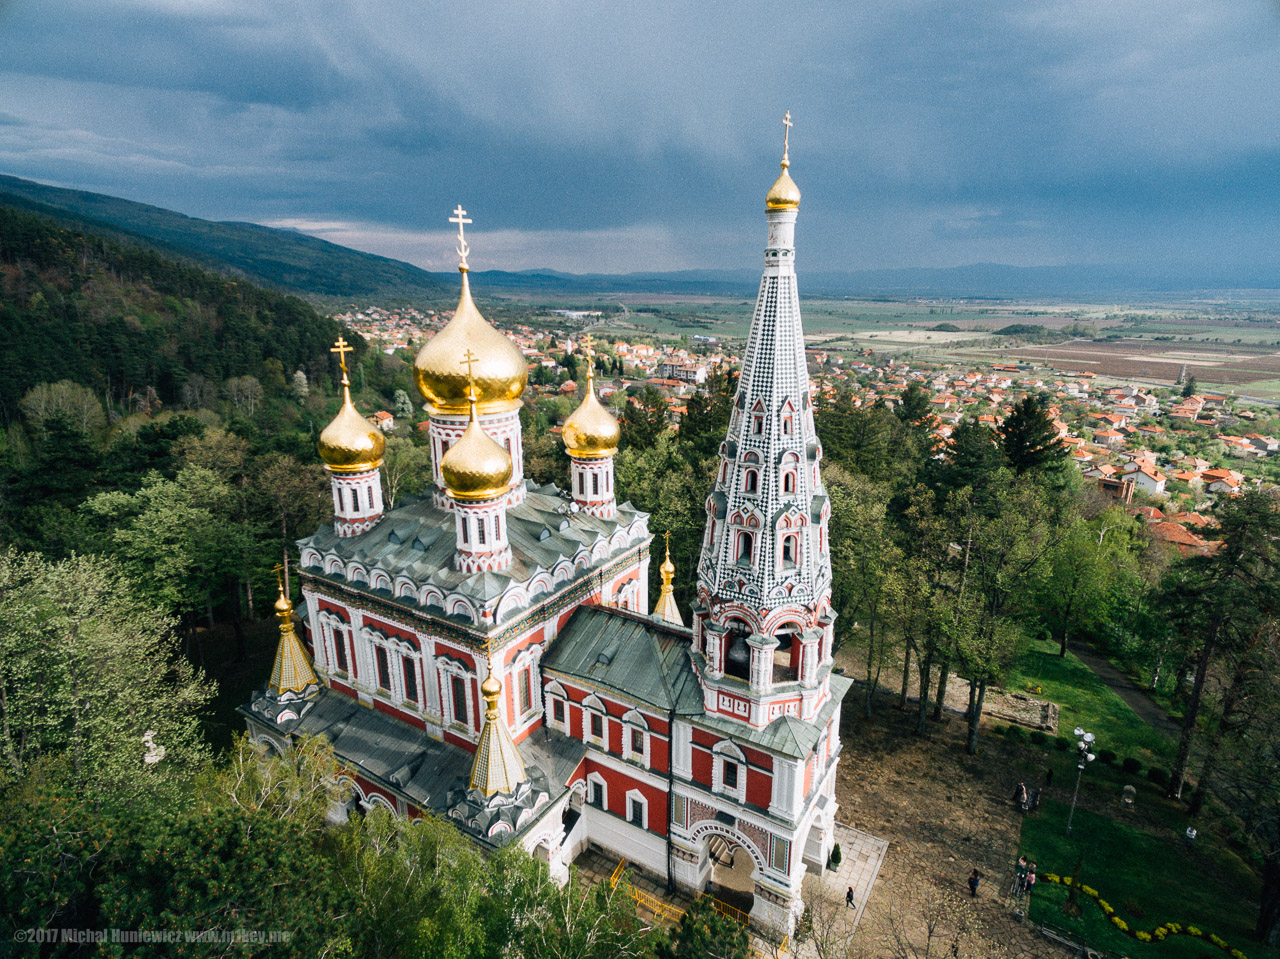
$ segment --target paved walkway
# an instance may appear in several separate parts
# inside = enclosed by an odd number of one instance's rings
[[[1182,725],[1170,717],[1147,693],[1110,663],[1105,657],[1090,646],[1077,642],[1071,647],[1071,651],[1106,685],[1112,689],[1140,718],[1157,731],[1175,738],[1180,735]]]
[[[889,847],[889,842],[838,822],[835,825],[835,837],[841,848],[842,856],[841,863],[837,871],[824,870],[822,876],[823,891],[830,898],[843,903],[848,889],[853,887],[856,911],[850,931],[856,930]]]

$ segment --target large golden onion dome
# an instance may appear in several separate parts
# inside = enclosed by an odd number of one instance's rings
[[[469,378],[458,361],[468,350],[478,358],[473,371],[478,411],[486,414],[518,409],[528,378],[528,363],[520,350],[512,341],[492,327],[482,315],[471,298],[467,269],[463,266],[461,296],[454,316],[446,326],[422,347],[413,364],[414,380],[430,411],[439,414],[463,415],[467,412]]]
[[[448,494],[457,500],[470,501],[491,499],[509,490],[513,467],[511,455],[484,432],[477,420],[477,404],[473,390],[468,398],[470,421],[462,436],[444,455],[440,464],[441,472]]]
[[[616,453],[620,439],[620,427],[618,421],[605,409],[596,396],[593,384],[593,374],[589,364],[586,393],[582,402],[566,421],[562,429],[562,436],[568,453],[573,457],[590,459],[611,456]]]
[[[345,363],[345,354],[342,358],[343,403],[338,413],[320,434],[318,442],[319,455],[331,471],[341,473],[367,472],[380,466],[385,449],[385,439],[381,431],[369,423],[355,408],[351,398]],[[337,351],[344,354],[350,349],[341,338]]]

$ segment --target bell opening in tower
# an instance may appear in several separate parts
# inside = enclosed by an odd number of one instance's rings
[[[740,620],[734,619],[727,622],[727,647],[724,671],[726,675],[749,682],[751,652],[747,640],[750,630],[747,624]]]
[[[776,685],[798,681],[801,651],[800,636],[794,628],[784,627],[775,634],[780,644],[774,649],[772,668],[772,682]]]

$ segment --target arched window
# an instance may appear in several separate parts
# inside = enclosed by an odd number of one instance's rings
[[[737,551],[736,560],[739,565],[748,565],[752,562],[753,544],[753,534],[749,532],[739,532],[737,539]]]
[[[599,495],[599,474],[593,472],[592,477],[592,495]]]
[[[756,470],[748,470],[745,475],[744,490],[747,493],[756,493],[758,488],[758,475]]]
[[[783,419],[783,431],[784,435],[791,435],[792,431],[792,420],[789,416]]]
[[[486,542],[486,525],[483,517],[477,517],[477,540],[480,545],[484,545]]]
[[[784,493],[795,493],[795,474],[792,472],[786,472],[783,477],[783,489]]]
[[[783,538],[782,549],[782,561],[785,566],[793,566],[796,561],[796,536],[788,535]]]
[[[353,512],[358,512],[360,508],[359,501],[358,489],[352,487],[351,494],[352,508]]]
[[[763,417],[758,415],[753,417],[753,433],[760,436],[763,432]]]

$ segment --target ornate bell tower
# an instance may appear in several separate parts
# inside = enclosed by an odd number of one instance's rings
[[[827,529],[830,508],[820,474],[821,448],[815,432],[796,281],[794,233],[801,193],[788,173],[790,113],[786,114],[782,171],[766,197],[767,241],[764,270],[738,388],[714,486],[706,504],[707,521],[698,572],[697,605],[694,610],[694,660],[703,685],[706,710],[761,728],[783,715],[810,721],[828,699],[833,618],[830,606],[831,573]]]

